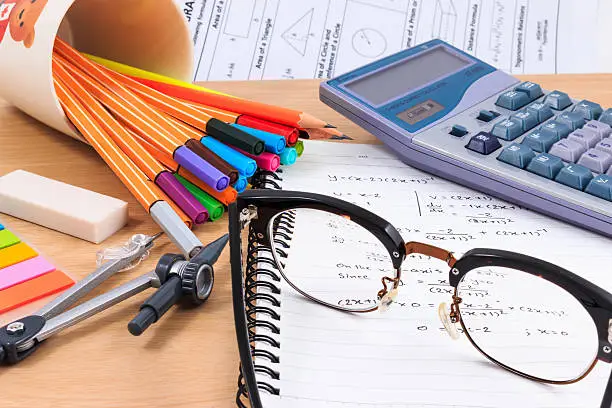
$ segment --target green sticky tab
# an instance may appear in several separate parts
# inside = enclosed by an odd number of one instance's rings
[[[195,185],[179,175],[175,175],[177,180],[206,208],[209,213],[209,221],[215,221],[222,217],[224,213],[224,208],[223,204],[205,192]]]
[[[19,238],[7,229],[4,229],[0,231],[0,249],[3,249],[12,246],[21,242]]]
[[[296,150],[298,157],[301,157],[304,151],[304,144],[302,140],[299,140],[294,147]]]

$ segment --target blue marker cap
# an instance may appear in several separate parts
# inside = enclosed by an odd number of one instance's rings
[[[232,126],[245,132],[263,141],[265,145],[265,150],[275,154],[279,154],[286,149],[286,140],[283,136],[261,130],[252,128],[242,125],[236,124],[232,124]]]
[[[237,169],[241,176],[251,177],[257,169],[257,163],[252,159],[211,137],[209,136],[201,138],[201,143],[222,158],[233,167]]]
[[[185,146],[180,146],[174,153],[174,157],[175,161],[195,175],[199,179],[217,191],[224,191],[229,185],[229,177],[224,174]]]
[[[233,188],[239,193],[245,191],[248,185],[248,183],[247,178],[243,176],[239,176],[237,181],[234,183]]]
[[[0,231],[4,229],[5,228],[1,223],[0,226]]]
[[[298,156],[297,151],[295,148],[291,147],[290,148],[286,148],[280,155],[281,164],[283,165],[290,166],[294,164],[297,160]]]

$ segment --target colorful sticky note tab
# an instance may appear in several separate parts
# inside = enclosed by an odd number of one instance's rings
[[[37,257],[18,263],[0,270],[0,291],[22,283],[54,271],[56,268],[41,256],[37,256]]]
[[[4,230],[0,230],[0,249],[3,249],[11,246],[16,244],[20,242],[20,239],[10,231],[6,229],[2,229]]]
[[[0,250],[0,270],[7,267],[24,261],[36,257],[38,254],[34,250],[24,243],[22,242]]]
[[[0,314],[1,314],[53,294],[60,292],[70,287],[74,284],[73,280],[61,271],[57,270],[2,291],[0,291]]]
[[[0,226],[0,231],[4,230],[5,228],[1,223]]]

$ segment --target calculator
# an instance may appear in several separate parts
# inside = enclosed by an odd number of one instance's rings
[[[547,91],[535,82],[524,82],[440,40],[436,39],[384,58],[322,83],[320,87],[320,100],[377,137],[395,152],[407,164],[436,175],[607,236],[612,238],[612,109],[603,109],[596,101],[578,100],[559,90]]]

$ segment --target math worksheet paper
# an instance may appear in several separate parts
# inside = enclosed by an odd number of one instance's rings
[[[277,382],[262,374],[259,379],[280,388],[280,398],[263,392],[265,407],[330,408],[360,407],[367,408],[516,408],[588,408],[599,407],[611,366],[600,362],[588,377],[573,385],[551,386],[524,379],[490,363],[472,347],[464,336],[455,341],[445,332],[437,314],[438,304],[451,301],[452,289],[448,284],[449,268],[444,262],[420,257],[408,257],[402,269],[402,283],[397,300],[386,313],[350,314],[334,311],[313,303],[296,293],[288,284],[281,282],[281,306],[276,308],[280,321],[269,320],[280,327],[280,334],[272,334],[280,343],[280,350],[257,344],[280,358],[280,363],[271,363],[261,357],[256,363],[268,366],[281,375]],[[425,242],[454,251],[458,258],[471,248],[494,248],[518,252],[549,261],[575,272],[610,291],[610,240],[408,167],[381,146],[316,142],[306,142],[306,153],[298,163],[283,172],[283,189],[316,192],[353,202],[385,218],[399,230],[405,241]],[[313,254],[308,250],[314,241],[324,239],[324,235],[310,236],[308,225],[300,224],[298,217],[285,261],[293,273],[298,273],[299,264],[312,265],[313,258],[320,267],[306,267],[308,276],[318,276],[326,265],[337,265],[338,259],[324,253]],[[477,313],[489,314],[493,324],[498,315],[521,307],[520,290],[513,292],[506,305],[497,310],[475,292],[466,300]],[[552,324],[552,318],[544,316],[535,321],[525,312],[518,323],[539,336],[555,336],[560,334],[538,326]],[[352,273],[358,275],[378,266],[381,254],[364,256],[356,252]],[[323,282],[326,291],[338,290],[338,299],[343,299],[343,281],[331,277]],[[529,310],[538,315],[553,307],[556,299],[542,299],[542,305]],[[333,235],[351,241],[351,234],[335,230]],[[266,320],[269,316],[261,313],[257,319]]]
[[[612,2],[605,0],[198,0],[192,1],[176,0],[188,19],[195,46],[195,81],[220,80],[331,78],[375,60],[434,38],[440,38],[497,67],[513,74],[579,73],[608,72],[612,69],[612,49],[609,45],[612,29],[608,21],[612,11]]]

